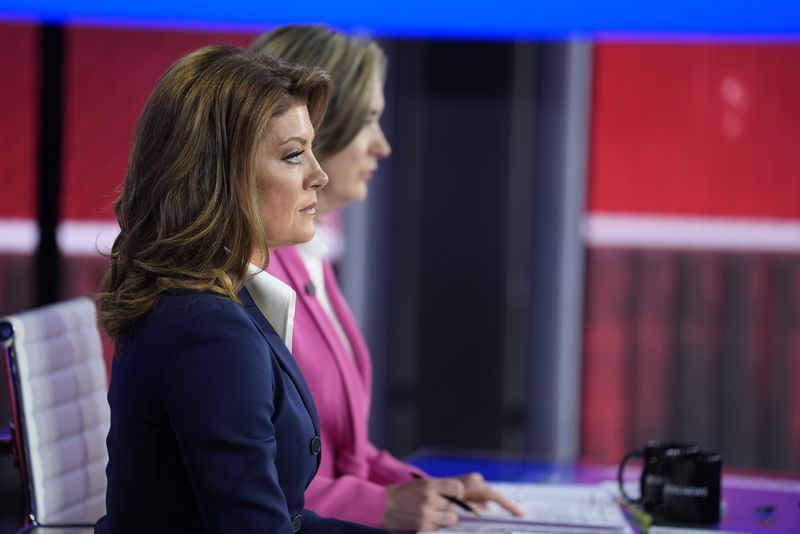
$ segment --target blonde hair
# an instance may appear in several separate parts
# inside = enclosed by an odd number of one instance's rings
[[[123,189],[114,207],[120,231],[110,254],[111,265],[98,296],[102,325],[117,345],[137,320],[148,312],[161,292],[175,288],[213,292],[239,302],[237,294],[243,285],[250,256],[255,248],[267,249],[257,200],[255,162],[256,150],[272,118],[286,111],[294,102],[306,103],[314,127],[320,124],[328,102],[330,80],[322,70],[288,63],[272,56],[220,45],[202,48],[176,61],[159,80],[139,119]]]
[[[333,81],[333,87],[326,118],[316,136],[316,154],[321,160],[342,150],[360,131],[368,118],[373,84],[385,77],[386,59],[382,49],[373,41],[350,36],[323,26],[288,25],[280,27],[262,35],[251,45],[251,49],[274,54],[286,60],[324,69],[329,73]]]

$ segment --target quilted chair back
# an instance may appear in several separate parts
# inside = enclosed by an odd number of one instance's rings
[[[11,391],[15,442],[28,509],[27,526],[63,526],[75,524],[92,524],[105,513],[105,502],[107,454],[105,440],[110,424],[110,416],[106,396],[106,373],[101,342],[96,321],[96,307],[90,299],[83,297],[32,310],[0,319],[0,337],[5,353]]]

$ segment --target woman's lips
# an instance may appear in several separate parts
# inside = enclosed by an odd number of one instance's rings
[[[317,204],[318,203],[314,202],[301,209],[300,212],[303,213],[312,215],[316,214],[316,206]]]

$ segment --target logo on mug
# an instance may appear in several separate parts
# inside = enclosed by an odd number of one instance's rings
[[[668,483],[664,484],[663,495],[671,495],[687,497],[707,497],[709,493],[709,488],[703,487],[681,486]]]

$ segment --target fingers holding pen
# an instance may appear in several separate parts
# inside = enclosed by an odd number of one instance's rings
[[[465,485],[462,480],[452,477],[454,478],[434,478],[423,480],[426,482],[436,491],[441,495],[447,497],[453,497],[459,499],[463,499],[465,496]]]
[[[463,483],[464,487],[464,499],[477,504],[484,508],[490,502],[495,502],[516,517],[521,517],[524,515],[521,509],[493,489],[486,482],[483,476],[479,473],[471,473],[454,477]]]
[[[480,473],[471,473],[455,477],[441,478],[422,478],[420,474],[411,473],[415,480],[411,482],[390,487],[383,527],[399,530],[428,531],[450,526],[458,522],[457,510],[452,503],[457,504],[468,511],[475,512],[475,505],[485,509],[488,503],[495,502],[517,518],[523,516],[522,510],[488,485]]]
[[[453,525],[458,522],[458,517],[452,504],[447,500],[446,496],[464,495],[464,484],[455,479],[419,479],[407,483],[390,486],[387,493],[387,501],[382,526],[390,530],[405,531],[429,531]]]

